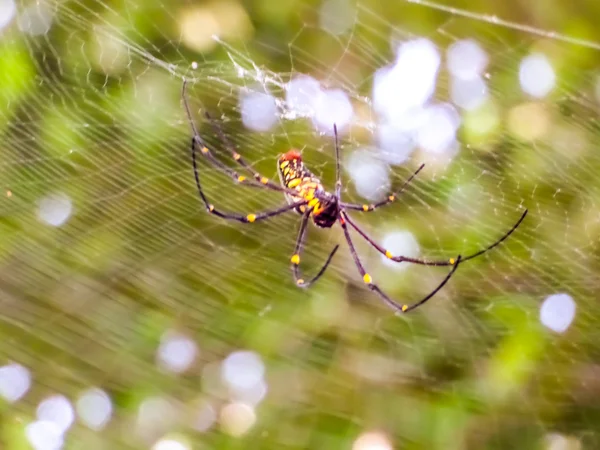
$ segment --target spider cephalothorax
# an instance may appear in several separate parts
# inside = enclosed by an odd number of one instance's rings
[[[318,227],[329,228],[339,222],[342,229],[353,260],[367,287],[378,294],[387,305],[399,312],[407,312],[416,308],[423,304],[436,294],[451,278],[460,263],[477,257],[500,244],[514,232],[524,219],[527,213],[526,208],[516,223],[499,239],[484,249],[463,258],[459,255],[445,260],[428,260],[394,255],[373,240],[349,217],[348,210],[370,212],[395,201],[398,195],[423,168],[423,163],[405,182],[398,191],[390,194],[382,201],[372,204],[355,204],[341,202],[341,189],[340,150],[336,125],[333,124],[335,143],[336,169],[336,184],[334,193],[325,190],[319,179],[306,168],[298,151],[290,150],[278,159],[278,170],[281,184],[277,185],[259,173],[249,165],[229,142],[217,123],[206,114],[207,118],[236,162],[250,173],[251,177],[242,175],[216,159],[199,134],[191,114],[186,95],[186,80],[183,81],[182,98],[193,133],[191,147],[193,169],[198,193],[207,211],[221,218],[246,223],[251,223],[279,215],[294,210],[301,214],[302,218],[294,252],[291,258],[293,276],[298,286],[307,287],[319,279],[328,267],[339,246],[334,247],[318,273],[308,281],[301,277],[299,267],[308,222],[311,218]],[[405,262],[429,266],[451,266],[452,268],[438,286],[424,298],[410,305],[397,303],[382,291],[365,269],[355,249],[348,225],[352,228],[374,248],[393,262]],[[282,192],[288,203],[276,209],[255,214],[253,213],[244,215],[220,211],[211,204],[202,190],[196,156],[198,149],[207,160],[238,183],[243,185],[264,188]]]

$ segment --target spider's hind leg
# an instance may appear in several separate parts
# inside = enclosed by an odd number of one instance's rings
[[[307,225],[309,221],[312,209],[308,209],[303,215],[302,221],[300,227],[293,256],[291,257],[292,269],[293,275],[297,286],[307,288],[316,282],[325,272],[338,249],[340,245],[336,245],[330,253],[327,259],[317,274],[313,278],[306,280],[300,276],[299,269],[300,259],[304,245]]]

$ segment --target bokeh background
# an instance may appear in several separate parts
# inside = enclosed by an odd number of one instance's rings
[[[5,449],[151,448],[157,450],[204,448],[411,449],[600,449],[600,340],[598,320],[600,205],[598,108],[600,100],[600,3],[547,0],[543,2],[319,0],[109,1],[0,0],[0,441]],[[428,303],[409,315],[396,315],[364,287],[337,226],[330,230],[311,229],[302,268],[314,272],[335,243],[343,244],[329,272],[309,291],[295,288],[288,266],[300,218],[294,213],[250,226],[223,221],[204,212],[194,184],[189,149],[191,130],[180,99],[183,76],[190,80],[189,95],[195,123],[220,159],[233,166],[222,140],[203,116],[210,112],[226,138],[255,168],[276,181],[276,157],[290,148],[300,148],[309,167],[331,188],[334,178],[332,122],[340,127],[345,199],[362,203],[376,201],[401,184],[423,161],[427,166],[396,203],[376,213],[352,215],[369,234],[397,254],[445,258],[472,253],[500,237],[527,207],[530,215],[504,245],[460,267],[448,286]],[[375,281],[400,303],[410,303],[433,289],[445,275],[445,269],[389,264],[355,235],[359,251]],[[276,193],[241,187],[202,160],[201,179],[211,201],[224,209],[246,213],[277,207],[284,200]]]

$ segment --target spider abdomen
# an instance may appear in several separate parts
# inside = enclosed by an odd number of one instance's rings
[[[298,213],[303,214],[310,208],[312,218],[315,224],[320,227],[330,228],[337,221],[338,211],[337,203],[331,195],[326,192],[318,178],[309,170],[304,165],[300,153],[295,150],[291,150],[279,158],[278,163],[278,172],[282,186],[297,192],[297,195],[285,194],[287,201],[291,203],[303,200],[307,201],[306,205],[299,206],[296,210]],[[327,199],[331,197],[330,201]]]

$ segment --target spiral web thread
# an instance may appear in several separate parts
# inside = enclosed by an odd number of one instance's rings
[[[386,429],[391,440],[427,441],[401,412],[409,404],[421,424],[440,406],[419,397],[423,391],[446,399],[457,443],[510,443],[520,420],[525,441],[560,438],[591,449],[597,441],[598,406],[589,400],[598,395],[598,335],[596,330],[597,244],[599,231],[598,76],[594,63],[600,44],[430,2],[398,2],[390,16],[363,3],[352,7],[349,24],[338,36],[322,29],[324,11],[304,3],[298,13],[298,25],[283,43],[267,36],[247,41],[215,37],[204,53],[193,52],[183,24],[200,6],[157,1],[142,7],[129,0],[117,8],[101,2],[17,3],[15,20],[4,30],[5,75],[2,114],[3,154],[0,179],[6,193],[0,201],[0,229],[3,359],[27,367],[33,379],[30,391],[10,408],[32,421],[32,408],[53,392],[72,398],[90,387],[138,398],[125,406],[114,399],[116,414],[102,435],[120,442],[153,442],[181,423],[168,423],[149,438],[126,433],[115,424],[138,416],[143,395],[165,398],[186,411],[200,401],[218,411],[228,395],[197,384],[233,349],[249,346],[262,355],[270,375],[264,415],[282,414],[284,426],[278,433],[263,419],[272,441],[308,445],[310,426],[294,417],[302,399],[319,397],[306,386],[315,383],[317,392],[333,388],[340,396],[320,412],[354,421],[343,438],[351,441],[370,428]],[[374,161],[384,177],[373,195],[385,195],[389,186],[399,186],[423,160],[427,167],[394,204],[372,214],[352,215],[379,242],[392,232],[410,232],[424,257],[443,258],[470,253],[494,241],[516,221],[525,206],[530,215],[507,243],[460,269],[446,288],[419,311],[407,317],[396,317],[365,289],[346,249],[341,250],[328,274],[310,291],[295,289],[288,267],[300,217],[291,214],[252,226],[226,222],[205,213],[197,195],[189,157],[190,128],[179,97],[183,76],[190,80],[190,103],[202,136],[223,162],[232,160],[202,112],[209,111],[244,158],[274,181],[276,156],[290,148],[301,148],[307,165],[333,190],[334,166],[332,130],[292,104],[286,94],[290,81],[309,74],[326,90],[339,90],[352,106],[353,114],[341,133],[345,200],[362,203],[351,162]],[[376,70],[393,63],[396,46],[421,38],[433,43],[442,58],[431,103],[452,105],[445,55],[449,48],[465,39],[475,39],[490,59],[484,74],[489,97],[483,108],[469,111],[453,106],[460,123],[457,147],[437,154],[417,149],[401,164],[388,164],[378,143],[379,117],[372,97]],[[394,270],[356,236],[359,252],[379,285],[400,302],[420,298],[444,277],[443,269],[412,266]],[[202,159],[201,176],[206,193],[222,209],[247,213],[278,207],[284,200],[276,193],[240,187]],[[157,342],[171,329],[191,337],[200,350],[194,364],[176,384],[156,363]],[[559,66],[552,92],[540,100],[525,94],[519,84],[519,64],[528,53],[544,53]],[[556,333],[539,316],[548,296],[565,293],[576,305],[574,320],[564,333]],[[342,231],[311,228],[302,267],[315,271],[332,246],[343,241]],[[243,110],[245,99],[272,99],[272,126],[261,132],[246,127],[265,110]],[[369,402],[382,392],[390,396],[391,423],[379,410],[369,417]],[[340,401],[347,389],[373,392],[349,406]],[[491,132],[477,136],[477,119],[497,121]],[[435,17],[426,26],[401,19],[421,14]],[[285,396],[286,377],[292,373],[301,384]],[[322,42],[323,54],[307,50],[312,39]],[[88,439],[79,429],[64,439]],[[52,17],[46,30],[40,17]],[[520,128],[518,117],[532,121]],[[184,413],[177,419],[190,425]]]

